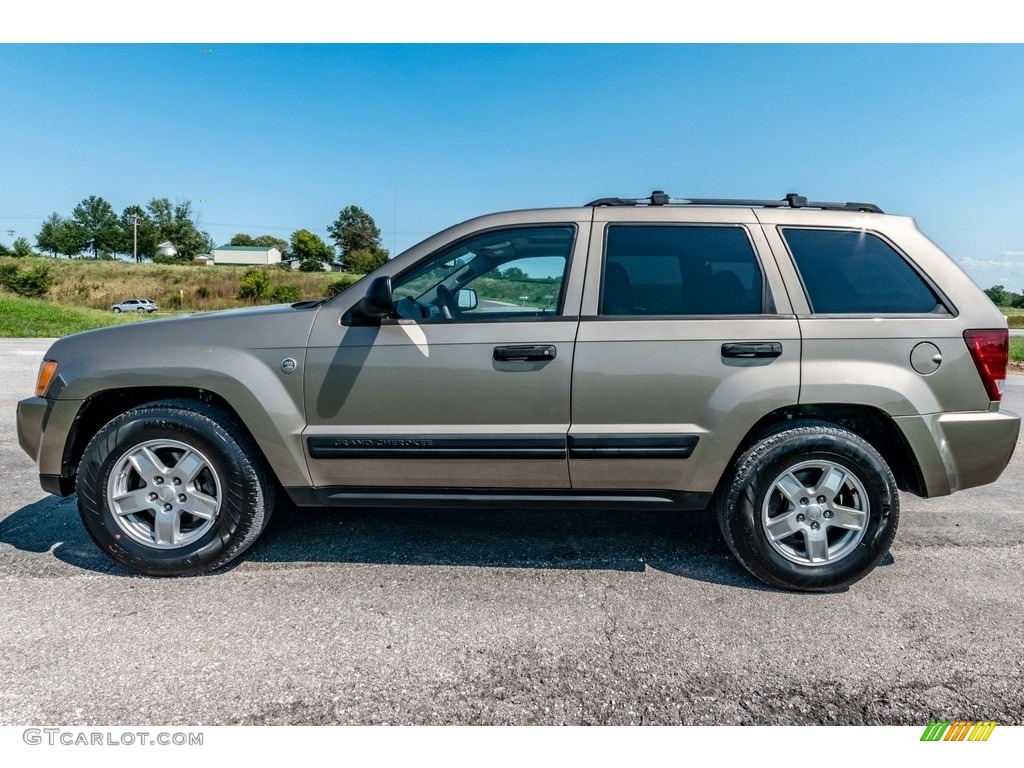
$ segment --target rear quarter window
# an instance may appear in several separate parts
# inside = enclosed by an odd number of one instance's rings
[[[913,314],[945,312],[946,308],[929,285],[901,254],[876,234],[860,230],[828,230],[797,228],[782,228],[782,233],[800,275],[812,312],[822,314]]]

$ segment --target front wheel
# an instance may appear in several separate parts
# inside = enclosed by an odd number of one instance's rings
[[[116,314],[120,314],[122,311],[123,310],[119,307],[114,307],[112,311]]]
[[[883,457],[868,443],[850,431],[830,424],[806,421],[767,435],[742,455],[719,503],[719,524],[727,544],[742,565],[756,577],[773,586],[804,591],[830,591],[846,587],[867,575],[888,551],[898,525],[899,501],[895,480]]]
[[[212,570],[233,560],[253,544],[268,521],[273,505],[273,487],[252,442],[225,411],[205,403],[190,401],[163,401],[137,407],[112,420],[88,443],[79,466],[77,485],[79,512],[87,530],[99,546],[117,562],[137,572],[149,575],[190,575]]]

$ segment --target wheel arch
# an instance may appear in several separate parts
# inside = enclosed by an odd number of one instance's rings
[[[274,467],[265,454],[262,447],[242,418],[226,399],[214,392],[200,388],[178,387],[132,387],[98,392],[84,401],[74,422],[65,445],[62,461],[62,476],[73,477],[77,472],[78,465],[89,442],[109,421],[135,407],[162,401],[193,401],[213,405],[228,415],[235,427],[242,431],[252,443],[258,453],[257,457],[270,477],[279,483]]]
[[[899,490],[921,496],[928,496],[921,468],[901,429],[886,413],[874,407],[860,404],[800,404],[777,409],[767,414],[751,427],[735,451],[728,466],[734,466],[737,460],[752,446],[767,435],[791,425],[798,421],[810,421],[823,422],[844,428],[862,438],[881,454],[893,473]],[[720,491],[728,476],[727,471],[720,481],[716,494]]]

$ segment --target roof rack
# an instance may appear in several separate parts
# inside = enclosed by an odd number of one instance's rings
[[[684,206],[688,205],[703,206],[759,207],[770,208],[789,208],[793,209],[808,208],[878,213],[884,213],[877,205],[871,203],[853,202],[830,202],[810,201],[805,197],[795,193],[789,193],[781,200],[727,199],[703,198],[673,198],[664,192],[656,190],[647,198],[603,198],[589,202],[587,206],[599,207],[612,206]]]

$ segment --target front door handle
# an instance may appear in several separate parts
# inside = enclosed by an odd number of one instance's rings
[[[727,343],[722,345],[721,350],[722,357],[731,358],[744,358],[748,359],[759,358],[776,358],[782,355],[783,348],[781,342],[761,342]]]
[[[553,360],[556,356],[557,351],[554,345],[517,345],[515,346],[503,346],[495,347],[493,351],[493,359],[497,361],[542,361]]]

